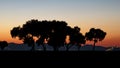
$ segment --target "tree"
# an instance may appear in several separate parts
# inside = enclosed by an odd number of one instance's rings
[[[85,44],[86,41],[85,41],[85,37],[82,35],[82,33],[80,33],[80,28],[78,26],[75,26],[74,28],[69,27],[66,29],[67,31],[66,31],[67,32],[66,40],[69,42],[65,43],[66,44],[67,52],[69,50],[69,48],[71,48],[72,47],[72,45],[77,45],[78,46],[78,50],[80,49],[81,46],[81,44]],[[67,38],[69,38],[67,39]],[[71,46],[70,46],[71,45]]]
[[[11,31],[11,34],[12,38],[16,38],[18,35],[19,37],[19,35],[21,28],[19,25],[18,27],[14,27]]]
[[[45,52],[46,50],[45,44],[47,44],[53,47],[55,52],[56,51],[57,51],[59,47],[64,45],[66,37],[68,34],[70,37],[70,43],[76,44],[72,42],[76,42],[77,44],[81,44],[85,43],[84,41],[84,37],[80,32],[80,28],[78,27],[71,28],[65,21],[55,21],[57,20],[49,21],[45,20],[41,21],[35,20],[33,19],[26,22],[26,23],[21,26],[23,27],[17,26],[19,27],[14,27],[11,31],[11,36],[14,38],[19,37],[20,40],[23,40],[23,42],[29,44],[27,45],[32,46],[32,50],[34,50],[35,43],[39,44],[37,45],[42,45]],[[35,41],[34,37],[36,37],[39,39]],[[46,41],[48,42],[45,42]]]
[[[50,36],[50,39],[48,43],[49,45],[53,46],[54,50],[57,51],[59,47],[64,45],[65,37],[66,37],[65,30],[66,26],[67,28],[67,23],[63,21],[59,21],[53,20],[51,23],[51,27],[50,25],[51,28],[49,38]]]
[[[34,51],[34,49],[35,43],[34,45],[35,41],[34,43],[35,39],[34,41],[33,37],[36,33],[34,30],[34,26],[31,26],[36,24],[33,24],[39,21],[36,20],[30,20],[32,21],[27,21],[25,25],[24,23],[22,27],[18,26],[19,27],[15,27],[11,30],[11,34],[12,38],[13,38],[19,37],[19,40],[21,40],[26,44],[27,42],[28,46],[32,46],[32,49],[30,50]]]
[[[50,39],[46,41],[48,41],[47,45],[48,44],[54,47],[54,50],[57,50],[59,46],[63,45],[64,43],[65,36],[65,32],[64,30],[67,25],[67,23],[63,21],[55,21],[57,20],[49,21],[45,20],[41,21],[36,20],[32,19],[32,20],[27,21],[25,25],[24,23],[22,27],[18,26],[19,27],[14,27],[11,31],[11,36],[14,38],[19,37],[20,40],[23,40],[23,42],[28,44],[30,46],[32,45],[33,46],[32,49],[34,49],[34,43],[36,43],[39,45],[43,45],[44,51],[45,50],[46,50],[45,46],[44,45],[45,44],[44,41],[44,40],[49,38]],[[35,40],[33,38],[33,37],[37,37],[39,39],[35,42]]]
[[[0,41],[0,46],[3,51],[4,49],[4,48],[8,46],[8,43],[5,41]]]
[[[104,30],[99,29],[91,28],[89,32],[86,32],[85,36],[86,40],[93,41],[94,41],[93,48],[94,51],[95,49],[95,45],[98,41],[102,41],[105,37],[106,36],[106,32],[102,31]]]

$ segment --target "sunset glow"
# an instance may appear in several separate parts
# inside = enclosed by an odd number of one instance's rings
[[[116,46],[120,47],[120,10],[120,0],[0,0],[0,40],[5,40],[10,43],[11,42],[18,43],[22,43],[22,41],[17,38],[12,38],[10,34],[10,30],[14,27],[18,26],[22,26],[27,21],[32,19],[45,20],[55,20],[66,21],[71,27],[75,26],[79,26],[81,28],[81,32],[84,36],[85,34],[85,33],[89,31],[90,28],[99,28],[105,31],[107,34],[104,40],[100,42],[99,42],[95,45],[101,45],[106,47],[109,46]],[[93,42],[86,41],[88,42],[85,44],[93,44]]]

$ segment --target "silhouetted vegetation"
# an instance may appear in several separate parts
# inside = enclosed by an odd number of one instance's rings
[[[26,22],[26,23],[21,26],[23,27],[17,26],[19,27],[15,27],[11,30],[11,34],[12,38],[16,38],[17,37],[21,40],[26,44],[28,44],[28,46],[31,46],[33,51],[34,51],[35,47],[35,43],[36,44],[43,47],[43,50],[46,51],[45,43],[46,44],[47,44],[53,47],[54,49],[54,51],[58,51],[58,48],[65,45],[66,47],[66,51],[70,50],[68,49],[70,48],[74,45],[75,45],[79,48],[77,49],[80,50],[81,44],[85,44],[86,42],[86,40],[94,41],[94,45],[93,50],[95,46],[95,43],[99,42],[97,41],[102,41],[105,37],[106,33],[99,29],[97,29],[91,28],[90,31],[85,34],[85,36],[80,32],[80,28],[77,26],[76,26],[73,28],[69,26],[68,25],[65,21],[55,21],[57,20],[49,21],[45,20],[41,21],[35,20],[33,19]],[[37,40],[33,38],[36,37],[37,37]]]
[[[39,44],[37,45],[42,45],[44,49],[45,52],[46,48],[45,48],[44,44],[48,44],[52,46],[53,46],[54,50],[57,51],[59,47],[64,45],[65,43],[66,36],[69,35],[70,37],[70,41],[69,39],[70,43],[68,44],[75,44],[80,46],[82,46],[80,45],[85,43],[85,38],[80,32],[80,28],[78,27],[71,28],[70,25],[69,27],[65,21],[55,21],[57,20],[50,21],[46,21],[48,20],[40,21],[36,20],[32,19],[34,20],[27,21],[25,25],[24,23],[22,27],[18,26],[19,27],[14,27],[11,31],[11,36],[14,38],[19,37],[20,40],[23,40],[23,42],[29,44],[27,45],[32,46],[32,50],[34,50],[35,43]],[[39,40],[35,41],[34,37],[37,37],[38,39]],[[69,49],[67,46],[67,50]]]
[[[0,41],[0,47],[3,51],[4,49],[4,48],[8,46],[8,43],[5,41]]]
[[[70,41],[69,43],[65,43],[67,44],[66,49],[67,47],[67,52],[72,45],[77,45],[78,47],[78,51],[80,49],[81,45],[81,44],[85,44],[86,41],[84,36],[83,36],[81,32],[80,34],[80,28],[77,26],[73,27],[75,28],[67,27],[67,30],[66,28],[67,31],[66,30],[67,33],[67,34],[70,38],[69,37]],[[70,45],[71,45],[71,46],[70,47]]]
[[[85,34],[86,40],[93,41],[94,41],[93,48],[94,51],[95,49],[95,45],[98,41],[102,41],[105,37],[106,36],[106,32],[102,31],[104,30],[99,29],[91,28],[90,31]]]

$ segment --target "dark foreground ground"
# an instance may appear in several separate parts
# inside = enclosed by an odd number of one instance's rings
[[[38,66],[45,65],[43,66],[54,65],[52,66],[57,65],[73,65],[77,66],[75,65],[79,66],[83,65],[83,64],[87,66],[88,65],[99,65],[103,64],[108,65],[106,64],[110,65],[114,63],[120,63],[120,52],[101,52],[97,51],[99,52],[86,51],[82,52],[84,51],[78,52],[61,52],[63,51],[59,52],[46,52],[34,51],[36,52],[30,51],[4,51],[2,52],[1,50],[0,55],[0,65],[4,64],[9,65],[7,64],[12,65],[19,65],[17,66],[21,65],[19,66],[23,65],[27,65],[29,66],[35,64],[35,66]]]

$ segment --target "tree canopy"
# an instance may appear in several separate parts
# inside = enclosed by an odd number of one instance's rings
[[[68,36],[69,34],[70,38],[70,43],[74,44],[78,43],[76,44],[84,44],[85,42],[85,38],[82,34],[81,32],[80,34],[80,28],[77,26],[76,26],[73,28],[69,26],[68,25],[65,21],[55,21],[57,20],[49,21],[46,20],[40,21],[33,19],[26,22],[26,23],[21,26],[23,27],[17,26],[19,27],[15,27],[11,30],[11,34],[12,38],[20,37],[18,38],[21,40],[23,40],[23,42],[28,44],[29,46],[33,46],[33,51],[34,49],[34,43],[36,43],[39,45],[43,45],[44,48],[44,44],[49,44],[49,45],[53,46],[54,50],[58,50],[58,47],[63,46],[65,43],[66,36]],[[39,39],[35,42],[34,37],[36,37]],[[46,43],[45,43],[45,39],[48,42]]]
[[[86,38],[86,40],[93,41],[94,41],[94,45],[93,50],[95,46],[95,45],[98,41],[102,41],[105,37],[106,36],[106,32],[102,31],[104,30],[99,29],[91,28],[89,32],[86,32],[85,36]]]

